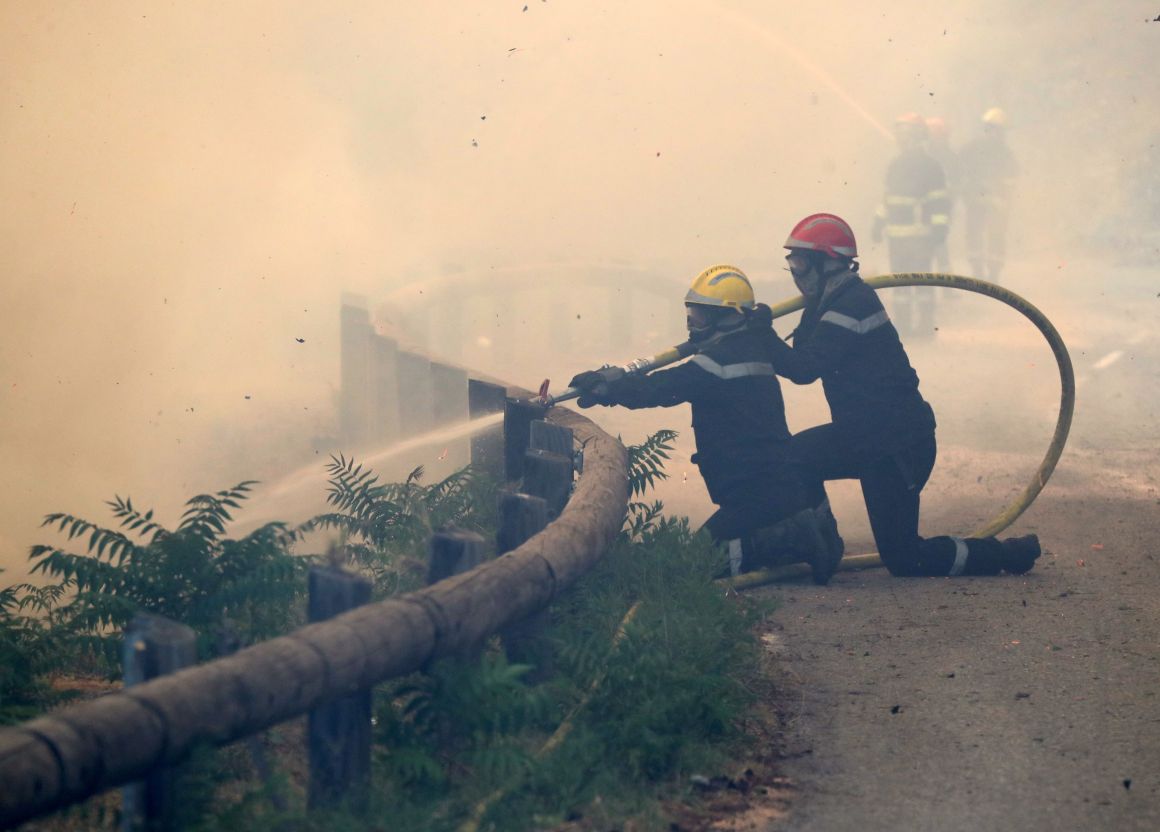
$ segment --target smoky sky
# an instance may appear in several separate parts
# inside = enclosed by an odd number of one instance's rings
[[[955,143],[975,135],[982,110],[1001,105],[1011,114],[1011,142],[1024,161],[1015,237],[1024,255],[1054,264],[1091,244],[1096,226],[1133,225],[1132,184],[1152,175],[1158,119],[1154,55],[1160,31],[1153,6],[1137,3],[896,2],[764,3],[745,1],[585,3],[537,0],[505,3],[44,3],[13,0],[0,6],[0,194],[3,509],[0,513],[0,565],[19,568],[42,514],[61,509],[102,519],[102,499],[125,493],[174,515],[184,496],[296,467],[310,436],[333,434],[338,380],[337,311],[343,291],[380,299],[398,287],[452,273],[541,264],[586,262],[641,265],[686,280],[710,262],[737,262],[767,281],[783,280],[776,261],[786,230],[805,213],[834,210],[864,229],[879,197],[894,116],[907,110],[946,117]],[[884,266],[883,252],[864,244],[863,263]]]

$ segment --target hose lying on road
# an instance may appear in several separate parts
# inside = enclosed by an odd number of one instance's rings
[[[1028,318],[1046,338],[1058,365],[1061,387],[1060,408],[1052,439],[1045,456],[1031,481],[1019,496],[991,520],[969,534],[973,537],[986,537],[994,535],[1011,525],[1036,498],[1045,485],[1061,455],[1070,429],[1075,404],[1075,381],[1070,357],[1059,333],[1045,315],[1025,299],[1006,288],[978,279],[955,275],[932,273],[903,273],[870,278],[865,281],[875,289],[914,286],[943,286],[984,295],[1003,302]],[[810,568],[805,564],[792,564],[774,569],[750,572],[725,581],[736,589],[750,588],[785,578],[807,574]],[[882,565],[881,557],[873,553],[845,557],[838,568],[845,570],[876,567]],[[804,299],[800,296],[772,307],[773,318],[781,317],[803,308]]]

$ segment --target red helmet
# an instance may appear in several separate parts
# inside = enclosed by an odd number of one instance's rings
[[[796,224],[783,246],[788,249],[803,249],[820,251],[831,257],[842,258],[854,258],[858,256],[854,234],[848,223],[836,215],[825,213],[817,213],[806,217]]]
[[[926,118],[925,122],[927,130],[930,136],[936,139],[945,139],[949,131],[946,123],[943,118],[936,116]]]
[[[924,141],[928,136],[928,129],[926,121],[916,112],[907,112],[898,116],[895,121],[895,135],[902,142]]]

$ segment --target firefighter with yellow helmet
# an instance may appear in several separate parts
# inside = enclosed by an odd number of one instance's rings
[[[876,243],[885,238],[888,245],[890,268],[893,273],[918,273],[931,271],[936,251],[946,240],[950,219],[950,197],[943,168],[927,149],[928,131],[925,120],[916,112],[900,115],[894,124],[899,153],[891,162],[886,173],[884,198],[876,213],[871,235]],[[924,337],[934,336],[935,293],[932,287],[907,287],[894,294],[894,320],[900,333]]]
[[[1019,166],[1006,141],[1007,114],[999,107],[991,107],[982,116],[982,133],[962,148],[960,158],[962,175],[961,194],[966,210],[966,238],[967,256],[975,277],[998,283],[1005,260],[1007,229],[1015,180],[1019,173]]]
[[[781,388],[763,343],[769,332],[769,308],[756,303],[752,285],[742,270],[730,265],[716,265],[697,275],[685,297],[687,329],[699,351],[681,365],[647,374],[627,374],[619,367],[607,367],[576,375],[568,385],[581,391],[579,406],[618,405],[633,409],[690,404],[696,451],[692,459],[699,468],[712,501],[720,508],[704,524],[716,541],[727,545],[732,573],[797,561],[809,561],[816,582],[826,584],[841,558],[843,545],[827,503],[812,506],[798,472],[784,461],[789,437]]]

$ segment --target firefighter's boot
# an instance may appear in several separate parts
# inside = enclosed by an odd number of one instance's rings
[[[950,570],[950,575],[985,576],[997,575],[1004,571],[1010,574],[1022,575],[1031,570],[1041,551],[1038,539],[1034,534],[1021,537],[999,540],[995,537],[962,539],[952,538],[956,545],[955,565]]]
[[[1003,553],[1003,569],[1010,574],[1021,575],[1030,571],[1041,553],[1041,548],[1037,535],[1031,534],[1023,536],[1003,539],[1000,543]]]
[[[742,571],[774,568],[805,560],[799,545],[799,535],[795,516],[781,521],[775,524],[754,530],[744,537],[744,557]]]
[[[844,553],[844,542],[839,533],[836,519],[832,513],[829,500],[825,499],[820,505],[813,510],[821,540],[821,545],[817,555],[810,559],[811,570],[815,584],[826,585],[838,568]]]

